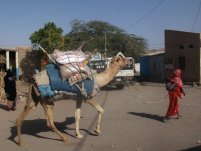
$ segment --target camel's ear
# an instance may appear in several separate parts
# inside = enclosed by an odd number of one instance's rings
[[[112,58],[111,62],[117,62],[118,58],[118,56],[117,58],[116,56]]]
[[[118,58],[117,57],[116,62],[119,62],[120,60],[120,58]]]
[[[119,56],[117,58],[117,62],[122,61],[120,60],[125,61],[125,57]]]

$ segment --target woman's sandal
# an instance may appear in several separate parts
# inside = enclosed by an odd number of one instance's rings
[[[167,122],[165,121],[169,120],[169,117],[165,116],[163,119],[163,122]]]

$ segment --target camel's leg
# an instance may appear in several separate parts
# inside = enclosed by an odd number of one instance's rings
[[[23,123],[23,121],[30,112],[32,110],[36,107],[36,104],[32,104],[34,105],[28,106],[26,109],[25,107],[23,111],[16,120],[17,133],[19,145],[22,146],[23,144],[21,133],[22,121]]]
[[[37,101],[33,102],[31,94],[32,89],[32,85],[30,85],[29,88],[29,94],[28,98],[26,102],[26,104],[22,112],[16,120],[17,133],[19,145],[22,146],[23,144],[21,135],[21,131],[22,123],[23,121],[30,112],[32,110],[36,107],[38,103]],[[31,105],[32,101],[34,104]]]
[[[49,101],[47,105],[47,103],[42,103],[42,105],[44,109],[47,120],[47,124],[51,129],[52,131],[59,135],[61,139],[65,142],[69,141],[71,139],[69,139],[61,132],[57,129],[54,123],[53,114],[53,109],[54,105],[53,103],[49,103]]]
[[[94,107],[98,112],[99,114],[98,115],[98,119],[96,127],[94,131],[95,132],[98,134],[102,133],[100,131],[100,125],[103,113],[104,113],[104,109],[95,101],[97,100],[92,99],[87,102]]]
[[[32,99],[31,93],[33,86],[34,85],[30,85],[29,87],[29,91],[28,95],[29,94],[24,108],[22,112],[16,120],[17,133],[19,145],[22,146],[23,144],[22,140],[21,131],[22,123],[23,121],[30,112],[32,110],[36,107],[38,103],[37,101],[33,102],[33,97]],[[34,104],[31,105],[32,101]]]
[[[51,126],[49,118],[47,112],[45,104],[41,104],[43,108],[45,113],[46,121],[47,126],[51,129]]]
[[[84,99],[79,98],[81,99],[77,99],[76,102],[76,106],[75,117],[76,131],[75,132],[76,138],[81,138],[84,136],[80,133],[79,128],[79,124],[81,113],[81,108],[83,100]]]

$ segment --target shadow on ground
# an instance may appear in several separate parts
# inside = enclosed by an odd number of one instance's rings
[[[8,109],[7,105],[1,104],[0,103],[0,108],[4,110],[8,111]]]
[[[197,146],[186,149],[180,151],[201,151],[201,145],[199,146]]]
[[[61,141],[61,139],[50,138],[39,135],[39,133],[44,132],[48,132],[52,130],[46,125],[46,120],[44,119],[37,119],[35,120],[25,120],[23,121],[23,125],[21,131],[22,134],[25,134],[33,136],[40,138],[43,138],[48,139]],[[75,136],[67,132],[68,130],[75,131],[75,128],[71,128],[67,126],[75,123],[75,118],[73,117],[67,117],[65,121],[60,123],[56,122],[54,122],[54,123],[58,130],[70,136],[75,138]],[[17,144],[19,143],[15,140],[15,138],[17,135],[16,126],[14,126],[10,128],[11,136],[7,139]],[[83,131],[84,131],[90,135],[97,136],[96,134],[92,133],[89,131],[85,129],[79,129]]]
[[[163,118],[165,117],[161,116],[152,114],[145,113],[131,112],[126,113],[129,114],[142,117],[152,119],[158,121],[163,122]]]

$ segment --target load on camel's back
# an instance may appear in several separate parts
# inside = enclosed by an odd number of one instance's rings
[[[63,133],[58,130],[54,124],[53,117],[53,113],[54,101],[50,101],[58,94],[65,94],[69,95],[73,94],[75,97],[72,98],[76,100],[75,121],[75,134],[76,138],[81,138],[84,136],[80,132],[79,127],[79,123],[81,115],[81,107],[83,102],[89,103],[93,107],[99,112],[96,126],[94,131],[97,135],[101,133],[100,129],[100,125],[102,117],[104,111],[102,107],[97,103],[95,96],[97,90],[102,87],[108,84],[114,77],[119,71],[122,68],[130,62],[126,57],[118,56],[114,56],[109,65],[103,72],[94,74],[92,72],[88,67],[84,66],[77,66],[72,63],[69,64],[66,62],[63,64],[60,63],[59,65],[53,60],[54,64],[49,64],[46,69],[33,76],[35,80],[30,84],[29,90],[29,94],[23,111],[16,120],[17,133],[19,145],[23,144],[22,140],[21,131],[22,124],[24,120],[31,110],[35,109],[40,102],[44,110],[46,116],[47,126],[51,128],[52,131],[58,134],[61,139],[65,142],[69,140]],[[77,81],[69,80],[70,75],[74,75],[75,73]],[[63,73],[62,70],[63,68],[67,70],[70,74]],[[60,62],[62,59],[69,59],[64,57],[59,59]],[[77,68],[76,72],[69,72],[75,69]],[[80,80],[76,74],[79,74],[81,80]],[[58,54],[63,52],[55,52]],[[54,57],[55,54],[52,54],[52,57]],[[68,67],[72,65],[72,68]],[[88,70],[84,70],[85,67]],[[61,75],[65,75],[62,77]],[[86,73],[86,77],[84,76]]]
[[[39,73],[34,75],[33,77],[40,93],[42,97],[47,97],[49,98],[54,96],[58,93],[65,92],[73,93],[82,95],[83,97],[87,98],[91,97],[93,89],[94,89],[94,82],[93,75],[95,72],[90,69],[86,64],[85,62],[87,58],[87,56],[84,52],[76,50],[77,51],[69,51],[63,52],[56,49],[50,56],[53,63],[49,64],[46,66],[46,70],[44,70]]]

